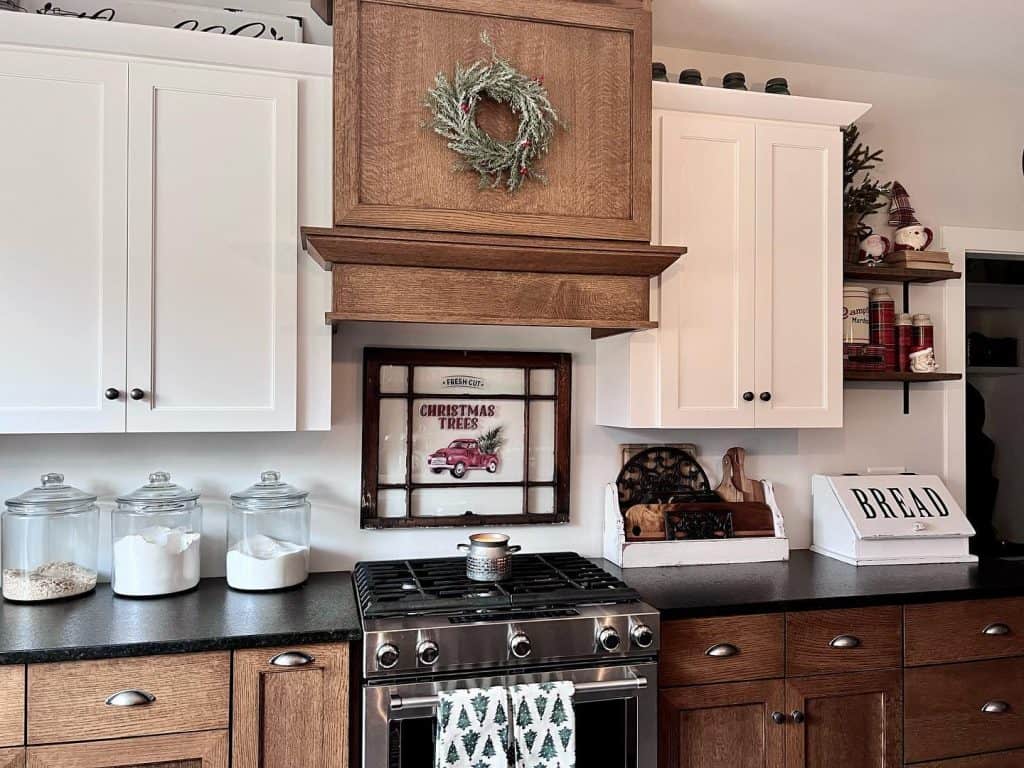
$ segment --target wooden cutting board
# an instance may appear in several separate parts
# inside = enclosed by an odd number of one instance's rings
[[[745,471],[745,450],[740,447],[734,447],[729,449],[723,457],[723,477],[719,485],[715,490],[724,501],[733,502],[765,502],[764,490],[760,481],[753,480],[747,477]]]

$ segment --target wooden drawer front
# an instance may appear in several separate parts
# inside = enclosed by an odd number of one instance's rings
[[[1024,659],[1008,659],[905,670],[905,761],[909,763],[1024,747]],[[987,712],[982,710],[987,704],[1006,709],[1001,712]]]
[[[704,619],[691,619],[662,623],[662,647],[659,663],[659,680],[662,687],[782,677],[784,673],[784,618],[782,614],[770,614]]]
[[[24,742],[25,666],[0,666],[0,747],[21,746]],[[4,768],[1,762],[0,768]]]
[[[24,768],[25,764],[25,751],[22,747],[15,749],[0,749],[0,768]]]
[[[32,665],[28,669],[28,743],[37,744],[150,735],[227,728],[229,723],[230,658],[228,652],[207,653]],[[155,697],[152,702],[130,706],[116,706],[105,703],[112,694],[128,690],[141,691]]]
[[[228,768],[228,735],[227,731],[198,732],[105,741],[88,744],[81,743],[28,748],[27,768]]]
[[[905,659],[908,666],[965,661],[1024,655],[1024,597],[911,606],[905,607]]]
[[[895,668],[901,666],[902,638],[900,606],[873,608],[814,611],[786,614],[786,675],[791,676]]]
[[[1024,768],[1024,749],[1010,752],[1004,752],[953,759],[919,764],[913,768]]]

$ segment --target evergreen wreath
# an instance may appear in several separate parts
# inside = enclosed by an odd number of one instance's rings
[[[506,186],[509,192],[517,192],[529,177],[546,184],[546,176],[534,166],[538,159],[548,153],[556,125],[566,129],[550,101],[541,76],[532,78],[521,73],[499,55],[486,32],[481,34],[481,41],[491,49],[491,61],[477,61],[467,68],[457,63],[452,81],[443,73],[437,73],[434,86],[428,91],[425,104],[434,117],[426,125],[448,141],[447,146],[462,158],[453,166],[456,171],[476,171],[480,178],[480,188]],[[476,116],[478,106],[484,98],[506,105],[520,118],[516,138],[507,142],[498,141],[477,125]]]

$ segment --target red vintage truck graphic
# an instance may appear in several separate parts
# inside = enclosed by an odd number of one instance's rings
[[[449,471],[454,478],[463,478],[469,470],[483,469],[492,474],[498,471],[499,463],[499,456],[497,452],[489,452],[482,450],[477,439],[454,439],[446,448],[442,448],[429,455],[427,459],[427,464],[433,474],[439,474],[444,471]]]

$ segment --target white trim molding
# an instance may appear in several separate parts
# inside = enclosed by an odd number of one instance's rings
[[[945,458],[944,475],[948,487],[958,502],[966,509],[966,436],[965,413],[966,371],[966,279],[947,282],[944,314],[946,326],[944,359],[948,362],[948,370],[965,372],[962,380],[949,383],[945,388]],[[940,231],[940,246],[948,251],[955,270],[966,273],[966,253],[1018,254],[1024,260],[1024,231],[962,227],[942,227]]]

